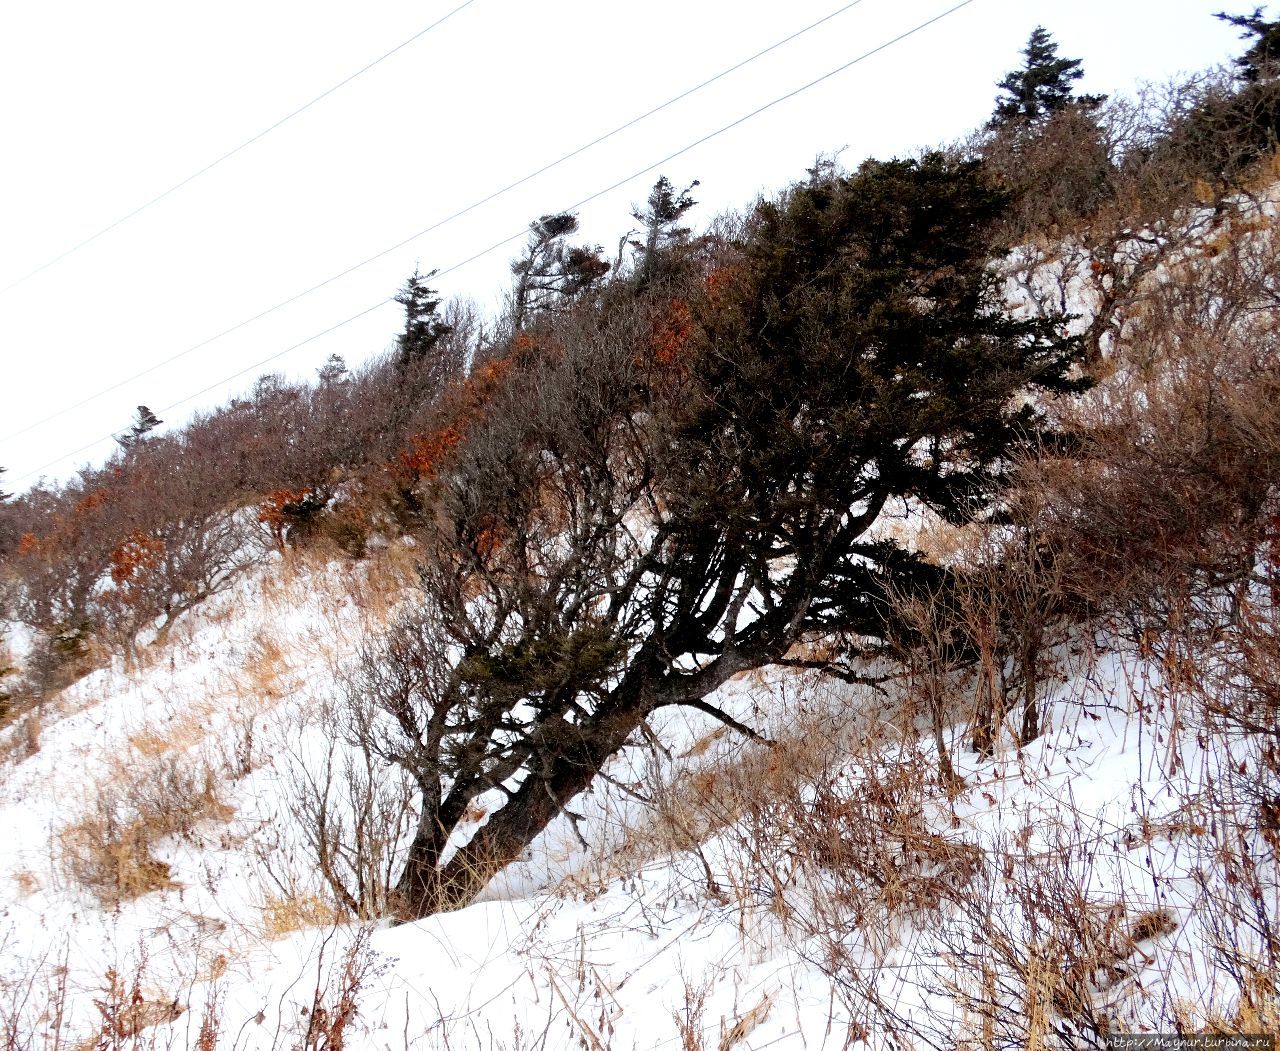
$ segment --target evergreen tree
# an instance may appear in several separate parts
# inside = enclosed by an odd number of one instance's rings
[[[1058,58],[1056,43],[1042,26],[1037,26],[1032,32],[1023,53],[1025,60],[1023,68],[1009,73],[997,85],[1005,94],[998,98],[994,113],[988,124],[989,128],[996,129],[1013,124],[1031,125],[1042,121],[1073,103],[1088,109],[1096,109],[1107,96],[1074,96],[1074,84],[1083,77],[1082,60]]]
[[[602,257],[600,247],[569,246],[565,239],[579,229],[578,219],[569,212],[542,216],[530,224],[530,235],[524,254],[510,266],[516,281],[511,294],[510,318],[513,331],[517,332],[526,326],[534,315],[564,301],[572,301],[595,287],[611,267]]]
[[[1224,12],[1217,13],[1215,17],[1243,30],[1242,39],[1253,40],[1252,46],[1241,56],[1234,60],[1242,78],[1251,84],[1274,77],[1280,69],[1280,20],[1267,21],[1262,15],[1263,8],[1258,7],[1250,15],[1231,15]]]
[[[631,216],[642,225],[643,237],[628,240],[636,256],[636,282],[641,287],[652,284],[660,272],[660,257],[665,250],[688,241],[689,228],[679,225],[681,219],[697,202],[691,197],[691,190],[700,184],[697,179],[678,194],[667,176],[660,176],[648,196],[645,208],[636,208]]]
[[[452,329],[438,315],[441,302],[436,291],[426,286],[426,280],[435,275],[435,270],[423,276],[416,268],[394,299],[405,308],[405,329],[397,338],[398,356],[397,363],[402,370],[426,357]]]
[[[334,353],[329,355],[325,364],[317,370],[317,376],[322,384],[330,384],[338,382],[348,377],[349,373],[344,358],[340,355]]]
[[[124,450],[131,450],[138,446],[152,430],[161,425],[164,421],[160,419],[145,405],[138,405],[136,411],[134,419],[128,430],[114,438]]]
[[[889,586],[936,588],[946,569],[929,565],[906,539],[874,527],[883,512],[908,498],[957,523],[994,512],[1016,453],[1048,428],[1029,392],[1073,392],[1080,342],[1062,333],[1062,316],[1010,317],[992,260],[991,230],[1007,202],[978,166],[933,154],[918,161],[869,162],[854,176],[816,179],[757,209],[723,251],[732,261],[732,281],[688,283],[677,383],[637,384],[636,363],[649,338],[626,311],[549,318],[564,352],[513,363],[450,454],[450,467],[422,489],[417,597],[382,637],[370,643],[344,686],[351,719],[371,759],[399,766],[421,807],[392,899],[404,919],[462,905],[549,826],[627,744],[662,707],[689,706],[749,736],[755,732],[715,704],[711,695],[735,674],[792,659],[797,642],[886,637]],[[478,830],[461,831],[475,799],[498,785],[504,797]],[[333,888],[356,914],[370,906],[355,882]]]
[[[1171,161],[1214,186],[1219,193],[1227,194],[1237,187],[1242,176],[1259,161],[1271,155],[1280,141],[1280,62],[1280,21],[1265,20],[1259,7],[1248,15],[1232,15],[1220,11],[1215,17],[1244,31],[1240,36],[1251,44],[1234,62],[1238,70],[1236,83],[1210,85],[1183,119],[1174,122],[1159,149]]]
[[[11,498],[12,494],[4,491],[3,488],[0,488],[0,504]],[[3,467],[0,467],[0,478],[7,472],[7,468]]]

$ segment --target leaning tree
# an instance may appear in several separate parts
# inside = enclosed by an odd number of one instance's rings
[[[989,232],[1005,201],[975,166],[932,153],[918,161],[869,162],[850,176],[824,170],[776,200],[758,206],[732,238],[704,241],[699,275],[648,297],[622,282],[522,336],[511,354],[491,361],[448,397],[422,470],[421,589],[389,631],[369,641],[345,688],[352,731],[365,750],[400,771],[416,791],[417,821],[393,892],[399,914],[408,919],[465,903],[539,834],[661,708],[696,708],[749,735],[754,731],[714,705],[714,690],[738,672],[793,659],[797,642],[837,632],[876,636],[886,629],[885,587],[928,582],[940,571],[875,526],[890,500],[906,499],[958,522],[990,511],[1015,448],[1042,425],[1029,392],[1072,392],[1078,347],[1055,318],[1016,319],[1005,311],[992,270]],[[478,831],[467,809],[482,795],[498,801]]]

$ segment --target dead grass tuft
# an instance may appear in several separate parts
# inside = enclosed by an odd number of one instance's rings
[[[63,870],[72,881],[94,893],[103,904],[113,906],[157,890],[177,888],[169,864],[155,856],[165,840],[194,838],[200,824],[228,821],[234,812],[220,797],[220,777],[209,763],[188,757],[164,754],[114,768],[94,788],[87,814],[63,828],[58,836]]]
[[[264,936],[270,939],[277,939],[302,930],[335,926],[342,918],[330,902],[315,894],[301,894],[291,897],[270,897],[263,905],[261,910]]]
[[[243,685],[251,695],[267,700],[277,700],[287,695],[293,688],[290,675],[291,669],[285,649],[278,638],[269,631],[260,631],[254,640],[243,666],[245,676]]]
[[[215,716],[216,709],[213,705],[196,703],[186,707],[166,725],[145,727],[129,735],[128,744],[133,751],[146,759],[157,759],[162,756],[189,751],[204,742],[208,736],[210,720]]]
[[[11,877],[20,895],[26,897],[33,895],[39,888],[39,882],[35,874],[25,869],[14,872]]]
[[[0,762],[15,764],[22,762],[40,751],[40,738],[43,728],[43,720],[39,708],[32,708],[0,730]]]

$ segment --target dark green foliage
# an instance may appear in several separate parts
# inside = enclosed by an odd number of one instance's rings
[[[285,523],[284,540],[291,545],[298,546],[303,544],[314,536],[330,500],[330,494],[322,489],[311,489],[302,493],[295,499],[287,500],[282,503],[280,511]]]
[[[642,237],[630,239],[629,244],[636,256],[635,279],[638,286],[643,288],[670,274],[664,272],[663,260],[668,257],[671,249],[686,242],[691,230],[679,224],[682,218],[697,202],[691,197],[691,190],[700,184],[696,179],[684,190],[677,192],[667,176],[660,176],[648,196],[645,207],[635,209],[631,216],[642,225]]]
[[[438,313],[441,302],[436,292],[425,284],[434,272],[423,275],[416,269],[394,299],[405,308],[405,326],[403,332],[397,337],[398,363],[402,370],[428,358],[443,338],[451,332],[451,327],[440,318]]]
[[[347,692],[365,748],[415,781],[425,808],[397,892],[409,917],[467,901],[493,870],[517,856],[659,708],[686,705],[752,733],[705,698],[734,674],[785,659],[795,643],[845,633],[882,638],[890,629],[886,588],[935,588],[944,572],[872,528],[893,498],[916,501],[955,521],[968,521],[995,508],[1011,457],[1042,428],[1025,392],[1067,393],[1085,386],[1070,374],[1080,349],[1055,316],[1019,321],[1006,316],[990,264],[992,228],[1007,198],[985,182],[980,167],[932,154],[918,161],[870,162],[849,177],[828,171],[754,212],[735,241],[706,242],[701,271],[604,305],[590,302],[547,318],[544,353],[512,358],[421,496],[421,608],[369,649]],[[473,799],[500,784],[507,800],[466,846],[443,862],[450,837]]]
[[[1280,23],[1262,17],[1262,8],[1257,8],[1249,15],[1218,13],[1216,17],[1243,30],[1242,38],[1253,42],[1244,53],[1233,61],[1238,71],[1234,76],[1202,76],[1179,104],[1180,111],[1143,155],[1156,169],[1170,172],[1189,188],[1196,183],[1207,185],[1217,200],[1235,191],[1257,163],[1273,152],[1280,140]]]
[[[350,374],[344,358],[340,355],[333,353],[328,358],[323,366],[317,370],[317,377],[322,384],[328,384],[337,383],[349,378]]]
[[[1262,18],[1262,8],[1256,8],[1249,16],[1219,13],[1216,17],[1244,30],[1243,39],[1252,41],[1251,46],[1235,60],[1241,83],[1239,89],[1224,96],[1206,98],[1179,131],[1182,146],[1207,160],[1213,167],[1208,175],[1231,181],[1257,160],[1276,148],[1280,135],[1280,23]]]
[[[1186,181],[1202,180],[1210,185],[1217,196],[1232,193],[1255,165],[1270,154],[1280,142],[1280,78],[1209,80],[1182,118],[1174,122],[1150,151],[1152,161],[1163,169],[1183,174]]]
[[[1263,8],[1257,7],[1250,15],[1235,15],[1219,12],[1215,17],[1244,30],[1242,39],[1253,41],[1248,50],[1233,61],[1240,71],[1240,75],[1246,82],[1253,83],[1275,77],[1280,70],[1280,21],[1268,21],[1262,17]]]
[[[1099,109],[1106,96],[1076,96],[1073,85],[1083,76],[1081,60],[1058,58],[1056,45],[1043,27],[1036,27],[1024,51],[1025,68],[1010,73],[998,84],[1002,91],[979,145],[989,175],[998,185],[1012,193],[1015,203],[1007,219],[1007,229],[1016,240],[1066,224],[1073,224],[1095,212],[1110,197],[1114,171],[1105,136],[1099,122]]]
[[[810,542],[822,599],[811,610],[837,621],[867,614],[866,589],[876,562],[915,572],[896,552],[854,541],[865,525],[827,546],[812,530],[847,530],[857,507],[875,512],[891,497],[913,497],[954,522],[982,513],[1002,482],[1010,451],[1038,428],[1033,408],[1008,401],[1016,389],[1075,392],[1085,384],[1069,374],[1080,348],[1061,336],[1058,319],[1013,320],[1004,313],[994,277],[986,267],[991,227],[1008,199],[984,183],[977,163],[956,164],[934,153],[919,161],[868,162],[853,176],[818,179],[757,210],[745,248],[749,285],[741,310],[714,323],[698,377],[702,397],[694,398],[671,443],[678,460],[673,495],[692,529],[719,523],[763,560],[797,554]]]
[[[164,422],[160,419],[145,405],[138,405],[133,422],[128,430],[115,438],[118,444],[126,450],[134,449],[152,431]]]
[[[578,219],[571,214],[564,213],[543,216],[531,223],[529,239],[524,254],[510,267],[516,279],[511,298],[510,317],[512,332],[519,332],[536,316],[557,306],[571,303],[598,286],[610,269],[610,265],[602,258],[600,246],[569,246],[565,239],[578,230]]]
[[[1073,103],[1090,109],[1098,107],[1105,100],[1105,96],[1074,96],[1074,83],[1084,76],[1081,60],[1059,58],[1056,45],[1047,30],[1038,25],[1032,32],[1023,53],[1025,58],[1023,68],[1009,73],[997,85],[1005,94],[998,98],[994,113],[987,126],[992,129],[1011,124],[1033,124],[1040,122]]]

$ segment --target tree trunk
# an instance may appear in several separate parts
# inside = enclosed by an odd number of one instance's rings
[[[935,695],[930,697],[930,715],[935,746],[938,756],[939,781],[949,797],[953,797],[963,786],[963,780],[956,775],[945,738],[945,729],[941,697]]]
[[[1024,747],[1036,740],[1041,732],[1037,697],[1038,689],[1038,681],[1037,668],[1039,652],[1039,631],[1029,635],[1030,640],[1023,654],[1023,673],[1024,677],[1022,723],[1019,744]]]
[[[651,638],[633,659],[631,670],[592,715],[577,725],[557,721],[543,726],[544,733],[553,727],[562,734],[557,741],[545,737],[535,754],[543,758],[505,803],[471,839],[441,867],[434,865],[430,850],[411,852],[411,860],[397,885],[400,919],[408,921],[466,906],[501,869],[516,860],[577,795],[587,789],[608,760],[617,753],[651,713],[661,707],[695,704],[741,671],[759,667],[781,657],[797,634],[810,591],[801,590],[788,606],[781,606],[769,613],[773,630],[758,630],[750,644],[742,647],[727,643],[711,665],[692,675],[673,675],[661,656],[667,641],[660,637]],[[441,830],[453,830],[461,814],[436,812],[430,819]],[[441,831],[436,858],[442,853],[449,833]],[[416,848],[425,829],[420,825]]]
[[[438,901],[440,897],[440,873],[438,862],[446,837],[441,826],[438,813],[435,809],[424,806],[414,838],[410,846],[403,870],[392,894],[395,914],[401,921],[409,921],[441,910],[437,908],[425,908],[426,904]]]
[[[400,919],[407,921],[466,906],[501,869],[518,859],[525,849],[556,818],[574,797],[586,789],[610,757],[621,749],[646,716],[645,708],[637,703],[617,707],[584,728],[579,747],[559,755],[545,772],[531,772],[514,794],[442,869],[427,863],[426,854],[407,865],[396,890],[400,896]]]

